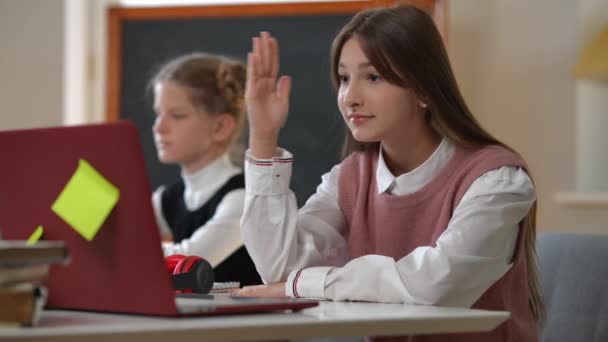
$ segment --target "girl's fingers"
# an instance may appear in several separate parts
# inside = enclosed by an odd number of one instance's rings
[[[251,61],[255,63],[252,76],[257,77],[272,77],[276,79],[278,72],[278,53],[275,39],[271,37],[269,33],[264,31],[260,35],[259,37],[254,37],[252,41],[252,56]]]
[[[279,79],[277,86],[277,91],[279,98],[284,99],[288,99],[291,88],[291,78],[288,76],[281,76]]]
[[[252,51],[254,55],[259,55],[260,53],[260,38],[258,37],[253,37],[252,40]]]
[[[261,33],[262,42],[261,46],[262,50],[261,52],[263,72],[265,76],[271,76],[272,67],[271,65],[272,61],[271,48],[270,43],[271,37],[268,32],[265,31]]]
[[[265,77],[267,74],[266,66],[267,52],[267,33],[265,32],[261,32],[260,35],[260,42],[259,46],[260,50],[260,55],[259,53],[261,63],[260,64],[260,73]]]
[[[253,286],[246,286],[238,290],[232,292],[233,295],[242,296],[252,296],[256,295],[256,292],[257,288]]]
[[[291,87],[291,79],[286,76],[282,76],[277,80],[279,69],[279,60],[278,41],[265,31],[260,33],[260,37],[254,37],[252,40],[252,52],[248,53],[247,58],[247,74],[246,89],[249,95],[254,96],[257,87],[262,84],[257,82],[263,79],[271,78],[274,89],[265,89],[271,93],[275,93],[280,99],[288,99]],[[262,91],[262,89],[257,90]]]
[[[259,55],[252,55],[253,75],[253,79],[251,79],[255,82],[257,81],[264,76],[262,73],[261,67],[261,63]]]
[[[254,37],[253,40],[253,61],[255,64],[255,72],[254,76],[259,77],[263,77],[264,71],[260,62],[260,61],[262,57],[262,49],[263,51],[262,43],[260,37]]]
[[[275,38],[271,38],[269,44],[270,55],[271,61],[270,60],[271,66],[271,70],[270,70],[272,79],[276,79],[278,77],[279,67],[279,63],[278,42]]]

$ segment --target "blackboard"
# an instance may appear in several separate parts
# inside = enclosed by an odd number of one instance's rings
[[[280,145],[295,154],[291,186],[301,206],[321,182],[321,176],[339,162],[339,155],[344,133],[344,124],[337,108],[336,95],[331,85],[329,71],[329,57],[331,41],[338,31],[358,9],[364,8],[362,2],[341,4],[345,10],[335,10],[337,5],[316,5],[322,7],[334,6],[330,14],[317,10],[306,13],[298,12],[297,6],[291,6],[289,15],[279,14],[275,11],[259,12],[260,6],[249,6],[244,15],[208,15],[208,10],[202,10],[203,16],[189,15],[163,17],[163,12],[136,18],[126,10],[110,12],[109,103],[109,119],[123,119],[132,120],[138,128],[152,188],[175,181],[179,176],[179,167],[160,164],[157,159],[151,131],[154,117],[150,95],[146,96],[145,89],[148,81],[160,65],[172,58],[182,54],[197,51],[222,54],[245,61],[247,52],[251,49],[251,38],[263,30],[269,31],[279,39],[281,54],[281,74],[292,75],[293,81],[288,121],[280,136]],[[268,9],[280,6],[267,5]],[[259,15],[263,12],[273,14]]]

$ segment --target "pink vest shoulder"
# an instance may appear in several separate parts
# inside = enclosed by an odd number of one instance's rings
[[[527,164],[518,154],[502,146],[496,145],[491,145],[479,148],[467,148],[457,147],[454,154],[442,172],[432,182],[439,184],[449,179],[459,179],[459,183],[462,185],[457,197],[462,196],[470,184],[481,175],[491,170],[505,166],[521,167],[528,173]],[[342,161],[338,181],[338,193],[344,193],[348,198],[349,194],[356,194],[362,182],[375,182],[375,176],[378,160],[378,150],[373,150],[353,152]]]

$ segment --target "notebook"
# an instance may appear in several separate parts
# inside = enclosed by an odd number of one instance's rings
[[[3,161],[0,171],[0,230],[4,239],[27,239],[38,226],[45,228],[41,239],[49,241],[60,240],[66,243],[72,256],[69,266],[52,265],[47,285],[49,290],[48,307],[53,308],[168,316],[229,314],[281,310],[297,310],[317,305],[317,301],[293,299],[236,298],[226,294],[215,294],[193,298],[176,298],[163,258],[160,236],[151,205],[151,192],[142,150],[136,128],[132,123],[126,122],[7,131],[0,132],[0,150]],[[99,230],[88,239],[69,224],[51,208],[83,160],[119,190],[118,201],[101,223]],[[75,213],[89,220],[93,215],[81,211]],[[88,196],[92,193],[90,188],[81,191],[80,195]]]

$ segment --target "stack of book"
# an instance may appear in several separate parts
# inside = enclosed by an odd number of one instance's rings
[[[58,241],[40,241],[33,244],[28,244],[24,241],[0,240],[0,326],[14,325],[21,326],[35,325],[38,320],[40,313],[46,302],[47,292],[44,283],[49,274],[49,265],[57,263],[67,263],[69,259],[69,253],[65,243]]]

